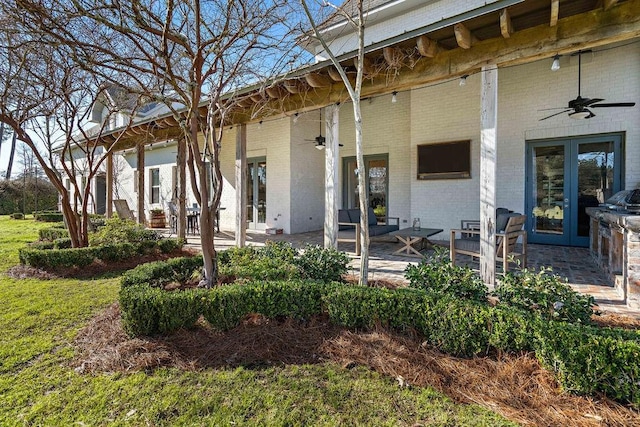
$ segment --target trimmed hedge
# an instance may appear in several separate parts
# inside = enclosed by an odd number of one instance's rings
[[[565,389],[581,394],[589,394],[602,393],[613,399],[632,403],[636,408],[640,408],[640,332],[631,332],[613,329],[601,329],[595,327],[554,322],[545,322],[545,328],[536,328],[536,356],[543,365],[556,373],[559,381]]]
[[[259,313],[271,318],[286,317],[305,319],[315,314],[328,313],[333,323],[352,328],[370,328],[377,323],[399,331],[414,330],[423,335],[428,343],[449,354],[468,357],[497,351],[512,352],[533,350],[543,365],[557,373],[559,381],[565,389],[582,394],[602,393],[612,398],[640,407],[638,380],[640,376],[640,332],[598,328],[548,320],[522,309],[505,306],[494,307],[448,297],[437,298],[425,291],[414,289],[393,290],[355,286],[336,283],[326,284],[317,282],[290,281],[286,282],[253,282],[246,285],[228,285],[207,290],[203,289],[170,292],[143,284],[137,283],[121,287],[120,299],[125,329],[131,335],[165,334],[180,328],[191,328],[201,314],[215,329],[228,330],[238,325],[242,318],[250,313]],[[159,273],[159,266],[155,266],[155,274]]]
[[[63,215],[61,212],[53,211],[43,211],[39,212],[35,212],[33,213],[35,221],[48,222],[58,222],[63,221]]]
[[[43,228],[39,230],[39,239],[47,241],[54,241],[58,239],[64,238],[68,238],[69,234],[68,230],[63,227],[51,227]]]
[[[85,267],[93,263],[95,259],[114,262],[128,259],[142,253],[147,253],[156,248],[160,250],[164,248],[173,248],[177,245],[171,244],[162,246],[153,241],[153,247],[145,243],[139,244],[124,243],[92,247],[60,249],[54,248],[59,245],[71,244],[64,239],[57,239],[51,244],[54,249],[50,249],[48,243],[38,243],[19,250],[19,257],[21,264],[28,265],[37,268],[52,268]]]

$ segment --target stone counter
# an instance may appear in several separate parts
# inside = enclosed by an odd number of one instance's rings
[[[590,252],[597,264],[608,274],[620,293],[624,297],[628,307],[636,309],[640,307],[640,216],[597,207],[585,209],[590,218]]]

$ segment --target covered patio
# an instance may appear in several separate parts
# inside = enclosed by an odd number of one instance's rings
[[[529,269],[537,271],[543,267],[551,267],[554,273],[566,279],[572,288],[579,292],[593,295],[601,309],[608,311],[640,318],[640,310],[631,309],[626,306],[622,290],[610,285],[610,280],[598,267],[592,259],[587,248],[567,247],[533,244],[529,244],[527,262]],[[370,249],[369,270],[370,280],[382,279],[404,284],[404,270],[408,264],[421,262],[418,258],[392,254],[402,245],[392,237],[386,236],[372,242]],[[263,246],[266,241],[285,241],[300,249],[307,244],[323,245],[323,231],[305,233],[269,235],[262,232],[247,232],[247,245]],[[218,251],[236,246],[233,231],[223,230],[215,235],[215,246]],[[353,274],[357,274],[359,258],[353,254],[352,244],[340,244],[339,249],[348,253],[352,259],[351,266]],[[479,272],[479,263],[468,256],[458,256],[457,265],[466,265]],[[187,246],[198,250],[200,242],[199,236],[188,235]],[[439,234],[432,242],[446,250],[449,246],[449,241],[441,240],[445,234]],[[432,254],[434,250],[429,250],[427,254]]]

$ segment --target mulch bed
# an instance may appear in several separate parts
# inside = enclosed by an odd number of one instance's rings
[[[579,397],[562,392],[552,374],[542,368],[531,354],[465,359],[448,356],[432,348],[415,336],[398,334],[381,328],[371,331],[356,332],[332,325],[326,317],[316,317],[306,322],[267,319],[259,315],[248,315],[238,327],[225,333],[214,331],[202,319],[194,330],[182,330],[168,336],[156,337],[129,338],[122,329],[119,306],[114,304],[97,316],[80,332],[75,342],[79,352],[72,365],[78,373],[116,372],[132,372],[167,367],[189,370],[243,366],[248,368],[334,362],[348,369],[362,364],[397,380],[399,387],[432,386],[459,403],[476,403],[523,425],[619,426],[640,425],[640,413],[606,398]],[[621,322],[623,316],[617,316],[616,321]]]

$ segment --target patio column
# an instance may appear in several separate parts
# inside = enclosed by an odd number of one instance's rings
[[[177,159],[176,159],[178,170],[178,181],[177,208],[178,212],[177,223],[177,237],[183,239],[186,237],[186,227],[187,223],[186,208],[186,158],[187,142],[185,137],[181,136],[177,142]]]
[[[143,142],[139,141],[137,144],[137,171],[138,189],[137,212],[137,219],[138,223],[144,225],[145,223],[144,196],[145,198],[145,147]]]
[[[238,128],[236,135],[236,152],[235,169],[236,201],[236,218],[235,243],[236,247],[244,247],[246,239],[247,207],[247,171],[246,124],[241,124]]]
[[[497,107],[498,71],[495,65],[482,66],[481,79],[481,123],[480,178],[480,273],[485,284],[491,285],[495,284],[496,243],[495,238],[496,176],[497,146]]]
[[[106,159],[106,210],[105,212],[106,218],[112,218],[113,208],[113,153],[109,152]]]
[[[326,141],[325,142],[325,208],[324,231],[324,248],[337,248],[338,226],[338,171],[339,155],[338,151],[339,147],[339,104],[334,104],[325,108]]]

